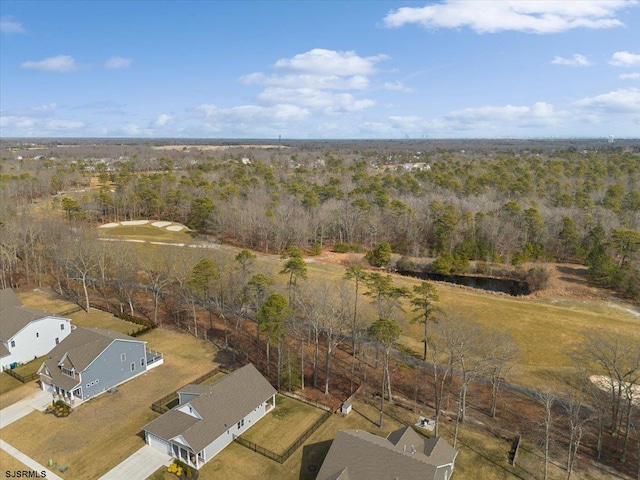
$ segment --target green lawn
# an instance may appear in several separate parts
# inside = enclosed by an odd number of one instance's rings
[[[115,238],[125,238],[172,243],[196,243],[186,229],[178,232],[168,230],[164,228],[155,227],[149,224],[146,225],[123,225],[111,228],[102,228],[98,229],[101,236]]]

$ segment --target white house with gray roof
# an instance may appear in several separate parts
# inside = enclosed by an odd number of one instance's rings
[[[51,392],[53,396],[71,404],[88,399],[117,386],[163,363],[162,355],[146,350],[146,342],[124,334],[96,328],[76,327],[70,335],[50,352],[38,371],[42,389]]]
[[[238,436],[242,434],[274,408],[276,391],[251,363],[207,386],[197,385],[189,385],[179,391],[179,404],[175,407],[143,427],[146,443],[198,469],[218,454]]]
[[[16,363],[25,363],[47,354],[51,350],[71,333],[71,319],[63,318],[42,310],[34,309],[25,307],[15,293],[10,289],[2,289],[0,293],[0,368],[5,369]]]
[[[391,433],[385,438],[360,430],[341,430],[336,436],[318,473],[317,480],[368,480],[372,479],[385,480],[449,480],[453,472],[455,461],[458,451],[442,438],[423,439],[410,427],[405,427]]]

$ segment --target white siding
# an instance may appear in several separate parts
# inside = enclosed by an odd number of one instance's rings
[[[31,322],[16,334],[13,338],[9,339],[7,347],[11,353],[9,356],[0,359],[0,365],[2,369],[9,368],[10,363],[27,363],[35,358],[48,354],[56,345],[56,337],[59,343],[70,334],[71,330],[70,320],[65,318],[51,317],[46,317]],[[11,346],[14,341],[16,346]],[[61,325],[64,325],[64,329],[61,329]]]
[[[146,431],[146,439],[148,444],[153,447],[161,451],[170,455],[171,453],[171,449],[170,442]]]
[[[228,445],[233,441],[235,437],[239,436],[247,430],[260,419],[265,416],[266,412],[266,402],[265,402],[248,414],[244,419],[244,424],[239,430],[236,424],[230,426],[229,430],[228,430],[205,448],[205,458],[207,462],[224,449]]]

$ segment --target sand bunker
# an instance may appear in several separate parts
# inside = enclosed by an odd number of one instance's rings
[[[166,227],[170,225],[171,225],[172,222],[164,221],[157,221],[150,224],[152,225],[152,226],[160,228]]]
[[[605,376],[599,375],[594,375],[589,377],[590,381],[600,389],[608,392],[611,388],[612,381],[617,388],[618,381]],[[625,389],[631,386],[632,397],[633,399],[633,404],[640,405],[640,385],[636,384],[632,385],[627,382],[624,382],[623,389]]]
[[[167,226],[166,230],[171,231],[178,232],[184,229],[185,229],[185,227],[180,225],[173,225],[168,227]]]
[[[98,228],[112,228],[116,227],[120,225],[119,223],[108,223],[103,225],[102,225]]]
[[[149,221],[147,220],[137,220],[133,221],[125,221],[121,222],[122,225],[127,226],[131,226],[144,225],[149,223]]]

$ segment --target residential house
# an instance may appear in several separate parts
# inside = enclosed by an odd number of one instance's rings
[[[454,469],[454,463],[458,452],[450,444],[441,438],[422,439],[410,426],[391,432],[386,438],[361,430],[341,430],[336,436],[317,476],[317,480],[369,480],[374,478],[380,480],[449,480]]]
[[[177,458],[191,466],[198,469],[220,452],[238,436],[247,430],[274,408],[276,391],[252,364],[248,364],[208,386],[190,385],[179,391],[179,404],[172,409],[143,427],[146,443]]]
[[[128,335],[96,328],[76,327],[73,332],[50,352],[38,371],[42,389],[71,404],[88,399],[115,387],[161,364],[163,359],[161,354],[147,350],[145,342]]]
[[[10,289],[2,289],[0,293],[0,368],[5,369],[16,363],[25,363],[45,355],[70,334],[72,328],[70,319],[57,316],[43,310],[34,309],[25,307],[14,292]]]

